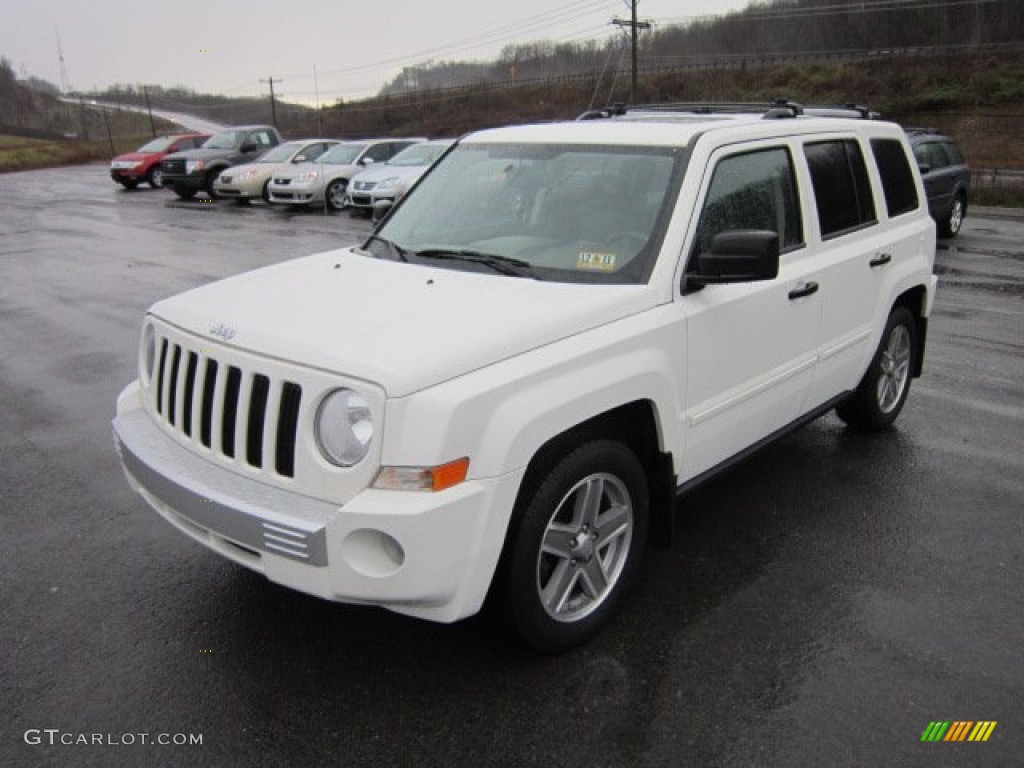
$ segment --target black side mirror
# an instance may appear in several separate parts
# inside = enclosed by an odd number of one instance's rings
[[[240,151],[243,153],[249,153],[254,151],[258,149],[258,145],[249,141],[245,141],[241,146]]]
[[[928,174],[932,169],[931,165],[924,163],[919,163],[918,165],[919,171],[922,176]]]
[[[687,274],[686,278],[689,285],[698,286],[717,284],[761,281],[774,279],[778,275],[780,247],[778,232],[763,230],[737,230],[720,233],[713,238],[710,252],[699,254],[696,260],[696,272]]]

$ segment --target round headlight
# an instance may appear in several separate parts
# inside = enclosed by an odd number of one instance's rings
[[[350,467],[358,463],[366,456],[374,434],[372,415],[367,401],[353,390],[342,388],[333,391],[324,398],[318,409],[316,419],[316,436],[318,445],[325,458],[337,466]]]
[[[148,385],[152,377],[154,369],[156,357],[156,337],[154,327],[147,323],[144,327],[142,337],[141,362],[141,372],[143,379],[143,383]]]

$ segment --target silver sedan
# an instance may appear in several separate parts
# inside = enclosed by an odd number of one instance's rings
[[[218,197],[229,198],[245,201],[261,198],[268,202],[268,184],[274,175],[286,170],[293,165],[314,161],[332,147],[340,143],[338,140],[324,139],[308,139],[304,140],[286,142],[268,151],[253,162],[227,168],[214,180],[213,191]]]

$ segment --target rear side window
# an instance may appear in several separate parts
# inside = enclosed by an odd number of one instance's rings
[[[938,142],[925,142],[917,145],[914,150],[916,159],[920,165],[928,166],[929,170],[937,170],[945,167],[950,163],[947,155],[943,150],[942,145]]]
[[[881,178],[888,216],[892,217],[918,209],[918,197],[912,170],[902,143],[893,139],[872,139],[871,147]]]
[[[961,165],[966,163],[958,147],[953,142],[943,142],[942,147],[947,157],[948,163],[951,165]]]
[[[730,156],[720,161],[716,166],[701,215],[694,247],[694,253],[710,252],[712,238],[722,232],[740,230],[765,230],[778,232],[781,251],[791,250],[803,244],[803,232],[791,158],[786,148],[773,148]]]
[[[876,223],[874,203],[863,156],[858,142],[854,140],[834,140],[804,145],[804,150],[811,176],[818,212],[822,239],[827,239]]]

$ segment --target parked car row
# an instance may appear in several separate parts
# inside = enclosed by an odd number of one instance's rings
[[[388,138],[347,141],[320,138],[283,142],[277,130],[268,124],[233,127],[213,136],[197,133],[181,133],[153,139],[135,152],[115,157],[110,166],[111,179],[130,190],[145,182],[155,188],[167,186],[183,199],[190,199],[201,191],[214,197],[296,206],[323,205],[334,210],[349,208],[372,213],[378,203],[395,203],[452,143],[452,139]],[[959,232],[968,208],[970,172],[962,153],[953,138],[932,129],[906,128],[907,134],[927,192],[929,210],[940,236],[953,237]]]
[[[284,142],[274,127],[263,125],[233,127],[213,136],[198,134],[179,134],[152,140],[137,152],[115,158],[111,164],[111,177],[127,188],[135,188],[143,179],[155,187],[165,186],[183,199],[190,199],[201,191],[214,198],[228,198],[246,202],[258,199],[279,205],[302,206],[322,204],[336,211],[348,207],[371,213],[378,202],[394,203],[455,140],[449,139],[429,140],[423,137],[370,139],[347,141],[319,138]]]

